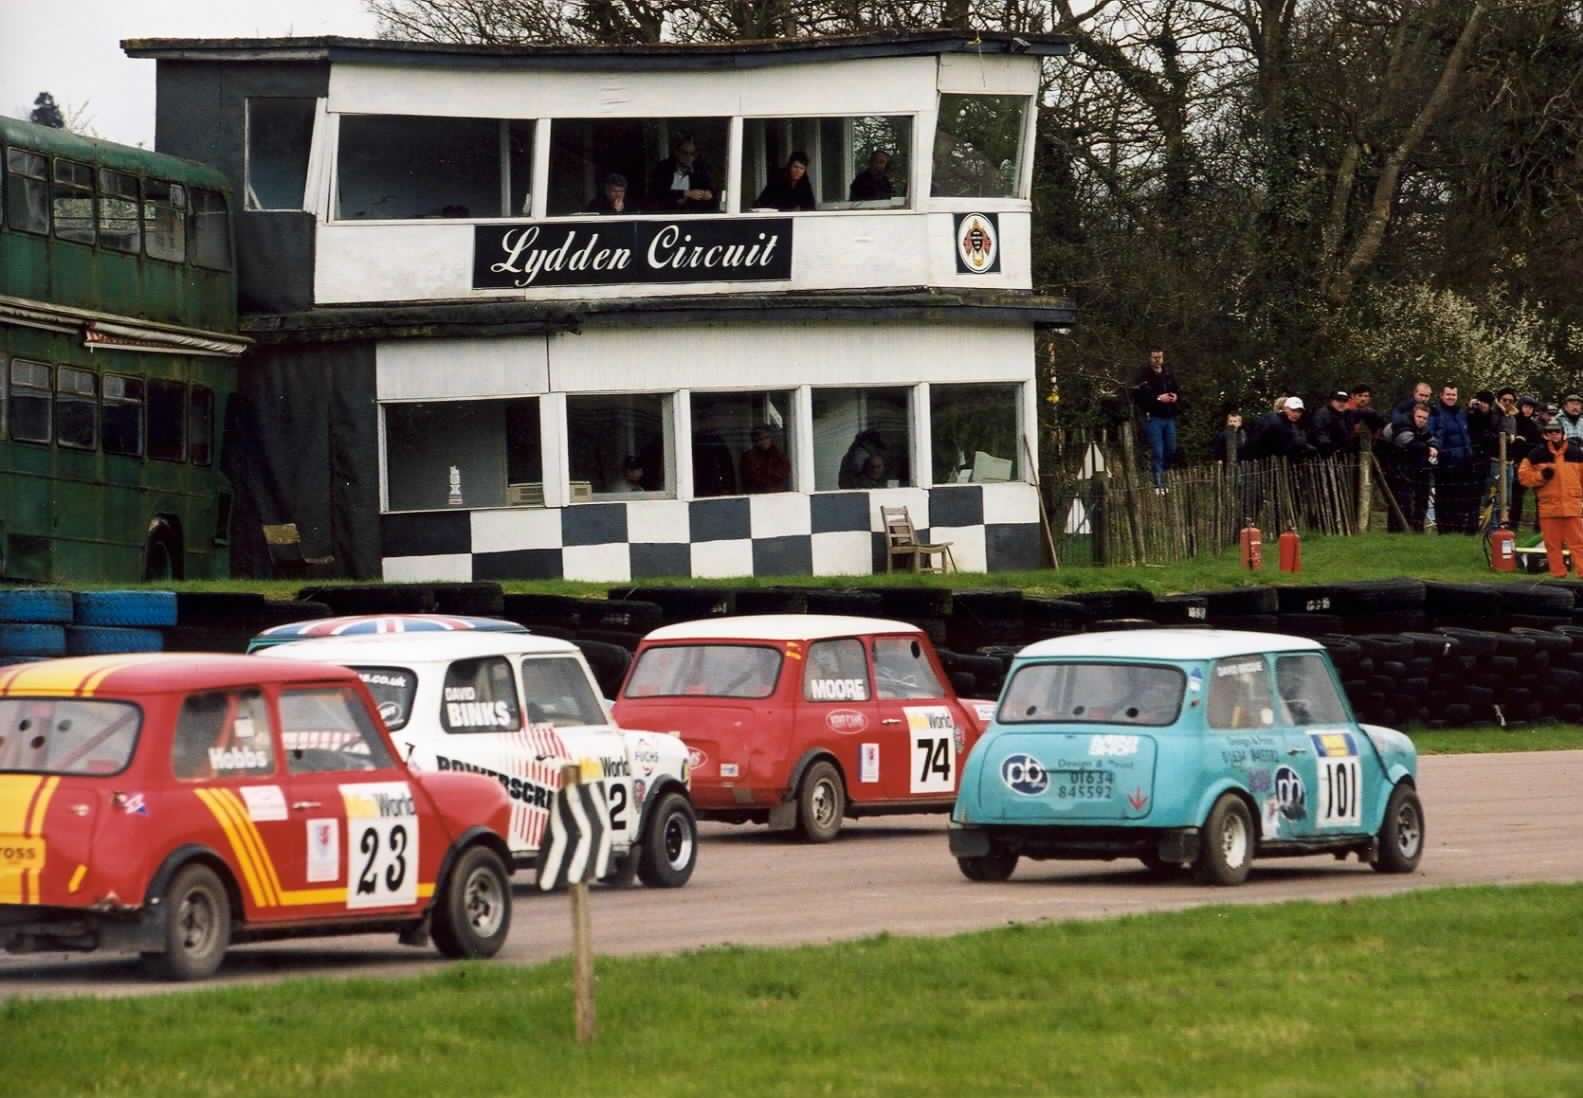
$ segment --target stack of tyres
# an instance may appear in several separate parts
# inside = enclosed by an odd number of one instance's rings
[[[158,652],[165,648],[163,630],[177,625],[177,598],[174,592],[133,590],[113,591],[76,592],[73,597],[73,624],[66,629],[66,650],[69,655],[89,655]]]
[[[72,592],[53,588],[0,588],[0,667],[41,659],[63,656],[66,652],[66,626],[72,621]]]

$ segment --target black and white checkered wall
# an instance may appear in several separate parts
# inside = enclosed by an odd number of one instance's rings
[[[814,494],[785,493],[688,501],[654,500],[578,504],[561,508],[408,513],[381,516],[383,576],[390,581],[560,578],[612,582],[669,576],[709,577],[864,574],[886,570],[880,506],[907,506],[921,541],[949,542],[959,571],[999,571],[1038,568],[1041,559],[1036,488],[1022,482]]]

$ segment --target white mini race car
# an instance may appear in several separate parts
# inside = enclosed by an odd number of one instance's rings
[[[595,758],[601,767],[613,829],[613,880],[625,883],[635,876],[651,887],[680,887],[690,880],[698,850],[697,823],[688,786],[688,748],[673,734],[625,731],[611,724],[592,675],[579,649],[568,641],[526,634],[456,632],[448,633],[390,633],[301,640],[260,651],[258,657],[341,665],[355,670],[371,692],[398,748],[413,769],[466,771],[494,777],[513,801],[509,842],[518,868],[536,865],[564,764]]]

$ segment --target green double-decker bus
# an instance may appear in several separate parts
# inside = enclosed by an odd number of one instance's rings
[[[239,338],[229,188],[222,173],[205,165],[0,117],[0,411],[0,578],[39,581],[113,581],[227,576],[231,489],[221,470],[219,443],[246,339]]]

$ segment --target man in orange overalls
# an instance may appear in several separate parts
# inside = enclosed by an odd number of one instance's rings
[[[1559,420],[1551,420],[1542,427],[1542,443],[1523,459],[1518,469],[1518,479],[1526,487],[1535,489],[1541,531],[1546,551],[1550,575],[1563,578],[1567,572],[1563,550],[1570,550],[1575,573],[1583,579],[1583,448],[1576,440],[1568,439]]]

